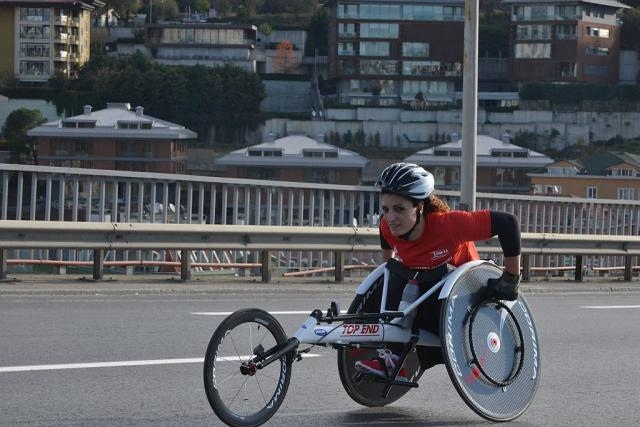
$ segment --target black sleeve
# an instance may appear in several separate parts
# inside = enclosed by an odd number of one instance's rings
[[[521,249],[521,242],[520,231],[518,221],[515,215],[509,213],[496,211],[490,211],[491,223],[491,236],[497,235],[501,245],[504,255],[510,257],[520,255]]]

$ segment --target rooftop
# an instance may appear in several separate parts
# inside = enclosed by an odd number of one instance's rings
[[[367,165],[368,159],[354,152],[315,140],[304,135],[296,134],[277,139],[272,142],[266,142],[234,151],[218,159],[216,164],[226,166],[288,166],[313,167],[362,168]]]
[[[506,167],[529,168],[539,168],[553,162],[552,159],[541,153],[484,135],[478,135],[476,147],[477,166],[482,167]],[[426,166],[448,166],[461,165],[462,139],[455,141],[418,151],[404,159],[404,161]]]
[[[107,103],[107,109],[92,111],[92,106],[85,106],[83,114],[48,122],[29,131],[27,135],[32,136],[63,137],[125,139],[190,139],[198,137],[196,133],[180,125],[159,119],[143,114],[143,107],[136,107],[133,111],[128,103]]]

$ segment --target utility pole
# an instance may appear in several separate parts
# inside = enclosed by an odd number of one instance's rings
[[[465,0],[464,35],[463,89],[462,149],[461,164],[461,209],[469,211],[475,210],[476,188],[476,168],[477,116],[478,94],[477,85],[478,63],[478,22],[479,0]]]

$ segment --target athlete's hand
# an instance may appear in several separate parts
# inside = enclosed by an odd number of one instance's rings
[[[520,275],[514,275],[506,271],[504,271],[501,277],[489,279],[487,283],[487,298],[494,298],[502,300],[516,300],[518,296],[518,290],[520,279]]]

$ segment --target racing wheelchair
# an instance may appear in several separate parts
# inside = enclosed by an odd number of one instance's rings
[[[515,302],[484,298],[487,279],[501,276],[501,269],[490,261],[469,261],[450,272],[414,301],[395,311],[385,310],[390,271],[386,264],[381,264],[361,282],[346,314],[342,314],[334,301],[325,313],[316,308],[292,337],[287,337],[279,322],[268,312],[255,308],[238,310],[223,320],[215,331],[208,345],[204,362],[204,382],[207,398],[215,414],[227,425],[241,427],[262,425],[275,414],[285,398],[290,381],[293,363],[303,359],[313,346],[328,346],[336,349],[339,375],[347,394],[357,403],[371,407],[389,405],[416,387],[423,373],[415,346],[440,347],[444,363],[454,387],[468,406],[482,417],[497,422],[513,420],[522,414],[532,402],[540,380],[540,356],[538,334],[529,306],[522,295]],[[389,342],[405,344],[399,360],[394,369],[388,369],[384,377],[361,372],[354,366],[357,360],[376,358]],[[408,319],[427,298],[437,292],[441,303],[439,336],[423,329],[414,329]],[[398,375],[402,367],[406,370],[401,380]],[[311,346],[302,349],[303,343]]]

